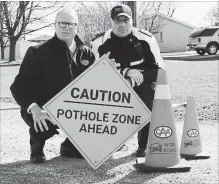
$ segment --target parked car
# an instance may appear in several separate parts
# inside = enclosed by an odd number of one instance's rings
[[[199,55],[203,55],[207,52],[210,55],[215,55],[219,49],[219,27],[210,27],[206,28],[202,28],[195,31],[189,36],[187,47],[188,45],[190,48],[194,48]]]

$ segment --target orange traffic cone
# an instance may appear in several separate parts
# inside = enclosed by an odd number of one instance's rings
[[[146,172],[184,172],[189,171],[191,167],[184,167],[178,163],[180,163],[180,156],[177,138],[175,125],[173,117],[172,109],[171,98],[169,87],[165,70],[161,69],[158,72],[156,89],[153,106],[152,111],[152,116],[150,126],[149,135],[149,139],[148,143],[147,148],[145,163],[138,163],[141,162],[141,158],[136,159],[137,163],[136,167],[140,169],[141,171]]]
[[[194,97],[190,96],[188,97],[187,98],[187,105],[185,119],[183,130],[182,138],[181,143],[180,154],[182,158],[189,159],[206,159],[210,158],[209,153],[205,152],[203,152],[202,147],[202,141],[201,141],[199,125],[198,119],[196,106]]]

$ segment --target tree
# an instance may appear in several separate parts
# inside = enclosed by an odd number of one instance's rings
[[[1,25],[0,36],[0,40],[1,54],[1,59],[5,59],[5,52],[4,52],[6,47],[8,46],[8,40],[6,35],[5,37],[5,32],[3,30]]]
[[[139,28],[143,28],[154,34],[158,32],[162,29],[163,24],[161,18],[158,22],[158,18],[159,13],[163,13],[167,16],[172,16],[175,10],[174,2],[132,2],[96,2],[91,5],[93,6],[89,6],[83,2],[78,2],[75,8],[77,10],[79,18],[79,32],[80,36],[84,39],[85,44],[89,45],[90,41],[101,33],[105,32],[107,30],[111,27],[110,18],[110,12],[113,6],[117,4],[124,3],[128,5],[133,4],[132,9],[136,6],[137,20],[136,22]],[[150,17],[150,22],[149,20]]]
[[[6,47],[8,42],[6,30],[3,23],[3,15],[1,11],[0,14],[0,40],[1,54],[1,59],[4,59],[5,58],[4,51]]]
[[[113,4],[109,2],[94,2],[96,3],[92,6],[88,6],[83,2],[79,2],[78,4],[77,11],[79,19],[79,33],[82,38],[84,38],[84,41],[86,45],[89,45],[91,40],[99,34],[104,32],[110,28],[110,15],[109,13],[111,9],[113,6]]]
[[[168,17],[172,17],[176,9],[175,2],[165,2],[159,1],[155,2],[149,1],[151,2],[143,2],[139,5],[138,14],[138,21],[140,26],[141,24],[140,28],[147,30],[153,34],[155,34],[159,32],[162,28],[164,25],[164,19],[161,15],[160,17],[161,14]]]
[[[213,8],[209,13],[208,15],[208,19],[211,21],[211,25],[214,26],[219,26],[219,3],[218,1],[218,6]]]
[[[42,2],[24,1],[16,2],[8,1],[10,2],[4,1],[0,3],[0,12],[2,12],[3,19],[3,26],[4,24],[7,31],[7,36],[9,40],[10,45],[9,54],[9,62],[15,60],[15,53],[16,43],[21,36],[29,33],[34,32],[49,26],[53,25],[53,23],[46,23],[45,20],[46,17],[54,13],[60,8],[63,6],[56,6],[60,3],[58,2]],[[41,22],[41,26],[36,28],[35,29],[33,25],[39,24]]]

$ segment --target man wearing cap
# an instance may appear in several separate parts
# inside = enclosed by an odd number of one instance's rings
[[[126,5],[122,4],[116,6],[112,8],[111,13],[111,22],[112,28],[107,31],[99,37],[91,42],[92,46],[92,50],[95,54],[96,58],[100,57],[106,53],[110,52],[109,58],[115,60],[115,64],[117,68],[123,76],[131,81],[131,85],[135,91],[151,111],[153,102],[156,83],[157,74],[158,70],[163,63],[163,61],[160,54],[159,47],[156,40],[152,34],[144,30],[140,30],[133,27],[132,10]],[[149,131],[149,123],[138,133],[138,144],[137,157],[144,157],[147,144],[148,137]]]
[[[57,13],[55,20],[55,33],[54,37],[42,44],[32,47],[28,49],[20,67],[19,72],[10,88],[13,96],[18,104],[21,106],[21,115],[23,119],[29,127],[30,141],[30,160],[34,163],[41,163],[46,160],[43,149],[45,144],[45,141],[53,136],[53,135],[58,134],[57,127],[53,121],[42,108],[42,106],[85,70],[94,62],[95,56],[88,47],[84,46],[77,34],[78,17],[75,11],[71,9],[63,9]],[[66,139],[61,145],[60,155],[64,156],[68,156],[72,157],[83,158],[82,156],[66,137]]]

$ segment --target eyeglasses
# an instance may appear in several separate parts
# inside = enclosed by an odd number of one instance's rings
[[[116,24],[120,24],[124,22],[126,24],[131,22],[131,19],[115,19],[114,22]]]
[[[58,22],[58,26],[61,28],[66,28],[67,24],[70,29],[74,29],[77,25],[78,24],[74,23],[62,22]]]

